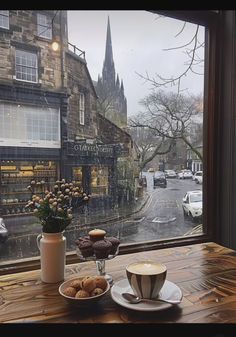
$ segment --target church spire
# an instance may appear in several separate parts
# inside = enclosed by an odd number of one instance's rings
[[[108,65],[112,65],[114,64],[113,57],[112,44],[111,37],[110,22],[109,17],[108,15],[107,31],[106,42],[105,59],[104,63]]]
[[[103,80],[105,80],[105,82],[108,82],[110,87],[111,88],[115,86],[115,68],[113,58],[112,44],[111,37],[111,33],[109,15],[108,17],[107,30],[106,41],[105,58],[103,66]]]
[[[107,28],[106,40],[105,53],[105,58],[103,64],[102,73],[102,77],[99,76],[96,87],[99,99],[98,112],[104,116],[119,127],[122,128],[127,128],[127,104],[124,92],[123,79],[121,83],[118,73],[116,77],[113,55],[112,44],[110,22],[108,15]]]

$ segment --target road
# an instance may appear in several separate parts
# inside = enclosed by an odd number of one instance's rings
[[[182,208],[182,199],[187,190],[191,190],[202,189],[202,185],[199,185],[190,179],[183,180],[175,179],[168,179],[167,188],[153,188],[153,173],[144,173],[147,177],[147,190],[150,194],[150,198],[142,210],[131,217],[111,223],[102,224],[98,227],[107,231],[107,235],[112,236],[118,236],[122,243],[129,243],[183,236],[187,232],[197,225],[189,219],[184,219]],[[0,246],[0,261],[15,259],[15,255],[17,250],[17,258],[23,258],[29,256],[37,256],[39,253],[36,243],[36,237],[39,232],[38,228],[33,234],[27,234],[14,237],[10,237],[4,245]],[[86,235],[91,228],[86,226],[82,228],[78,227],[70,228],[65,231],[65,235],[67,238],[67,247],[69,251],[75,249],[75,240],[80,236]]]
[[[197,224],[189,219],[184,219],[182,207],[182,199],[185,193],[190,190],[201,190],[202,186],[189,179],[182,180],[176,179],[168,179],[167,188],[158,188],[153,189],[153,173],[145,173],[147,180],[147,190],[150,194],[150,198],[142,211],[127,219],[113,224],[102,225],[101,228],[105,229],[110,234],[119,236],[122,243],[137,242],[182,236],[197,225]]]

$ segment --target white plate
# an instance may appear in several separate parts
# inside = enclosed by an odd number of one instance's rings
[[[123,298],[121,294],[125,292],[133,293],[133,292],[129,284],[127,279],[122,279],[114,284],[111,288],[111,296],[114,301],[118,304],[124,307],[135,310],[140,311],[156,311],[165,309],[173,306],[173,304],[158,302],[144,303],[146,302],[140,302],[136,304],[132,304],[127,301]],[[159,294],[160,299],[173,300],[177,300],[181,301],[183,296],[181,289],[174,283],[166,280]]]

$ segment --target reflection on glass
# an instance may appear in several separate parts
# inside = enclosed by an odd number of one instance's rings
[[[82,167],[75,167],[77,168],[73,168],[73,179],[77,184],[77,186],[82,186],[82,178],[83,176],[82,171]]]
[[[92,195],[107,195],[108,193],[108,167],[102,166],[96,167],[98,166],[92,166],[91,169],[91,191]]]

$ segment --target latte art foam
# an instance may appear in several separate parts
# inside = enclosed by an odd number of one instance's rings
[[[128,266],[127,269],[130,273],[133,273],[143,275],[153,275],[165,272],[167,267],[161,264],[150,262],[136,262],[138,263],[134,263]]]

